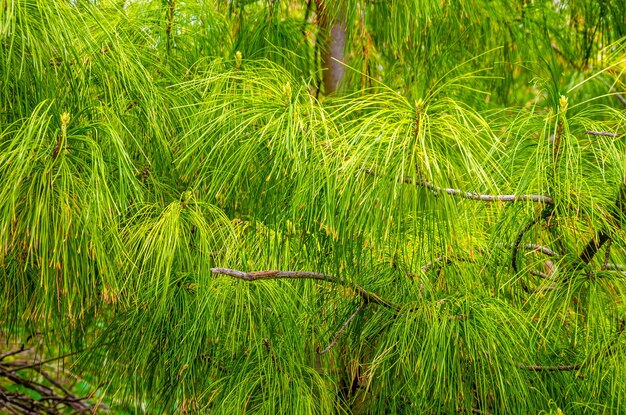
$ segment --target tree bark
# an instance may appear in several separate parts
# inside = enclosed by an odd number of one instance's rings
[[[344,54],[347,32],[346,15],[343,9],[331,11],[326,7],[326,0],[316,0],[320,41],[322,41],[321,50],[321,66],[323,73],[323,88],[326,95],[333,93],[338,89],[345,75]]]

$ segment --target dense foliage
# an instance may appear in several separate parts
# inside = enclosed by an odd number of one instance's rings
[[[76,353],[65,360],[112,412],[167,413],[492,413],[623,413],[626,409],[626,236],[622,228],[626,213],[626,42],[625,0],[498,1],[246,0],[3,0],[0,7],[0,333],[4,345],[37,341],[46,356]],[[11,365],[21,352],[0,352],[0,409],[14,410],[29,364]],[[325,52],[338,32],[319,22],[343,22],[345,76],[336,91],[324,84]],[[40,370],[30,380],[49,382]]]

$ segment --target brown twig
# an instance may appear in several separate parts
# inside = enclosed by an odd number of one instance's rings
[[[350,287],[367,303],[374,303],[385,306],[390,308],[399,309],[399,305],[384,299],[375,293],[369,292],[358,285],[351,284],[344,279],[332,275],[315,272],[291,271],[283,271],[273,270],[253,272],[246,272],[225,268],[211,268],[211,272],[215,274],[225,275],[250,282],[258,280],[285,279],[309,279],[325,281]]]
[[[322,355],[328,352],[337,343],[340,336],[345,330],[350,323],[357,315],[357,314],[367,306],[367,303],[362,303],[352,315],[348,318],[337,332],[334,337],[330,344],[324,349],[317,354]]]

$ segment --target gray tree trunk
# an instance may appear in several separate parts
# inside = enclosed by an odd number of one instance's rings
[[[345,12],[341,10],[330,12],[325,4],[325,0],[316,0],[320,38],[321,40],[321,63],[323,74],[323,88],[326,95],[330,94],[338,89],[345,75],[344,56],[345,45],[347,36]]]

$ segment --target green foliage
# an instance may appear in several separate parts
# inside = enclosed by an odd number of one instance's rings
[[[625,305],[626,239],[622,228],[626,213],[625,6],[623,0],[539,2],[448,1],[329,1],[325,5],[348,25],[347,74],[337,94],[320,95],[319,33],[314,1],[88,1],[10,0],[0,4],[0,331],[8,339],[23,339],[38,332],[52,351],[81,351],[75,363],[90,384],[99,384],[112,411],[148,413],[568,413],[622,413],[626,391]]]

